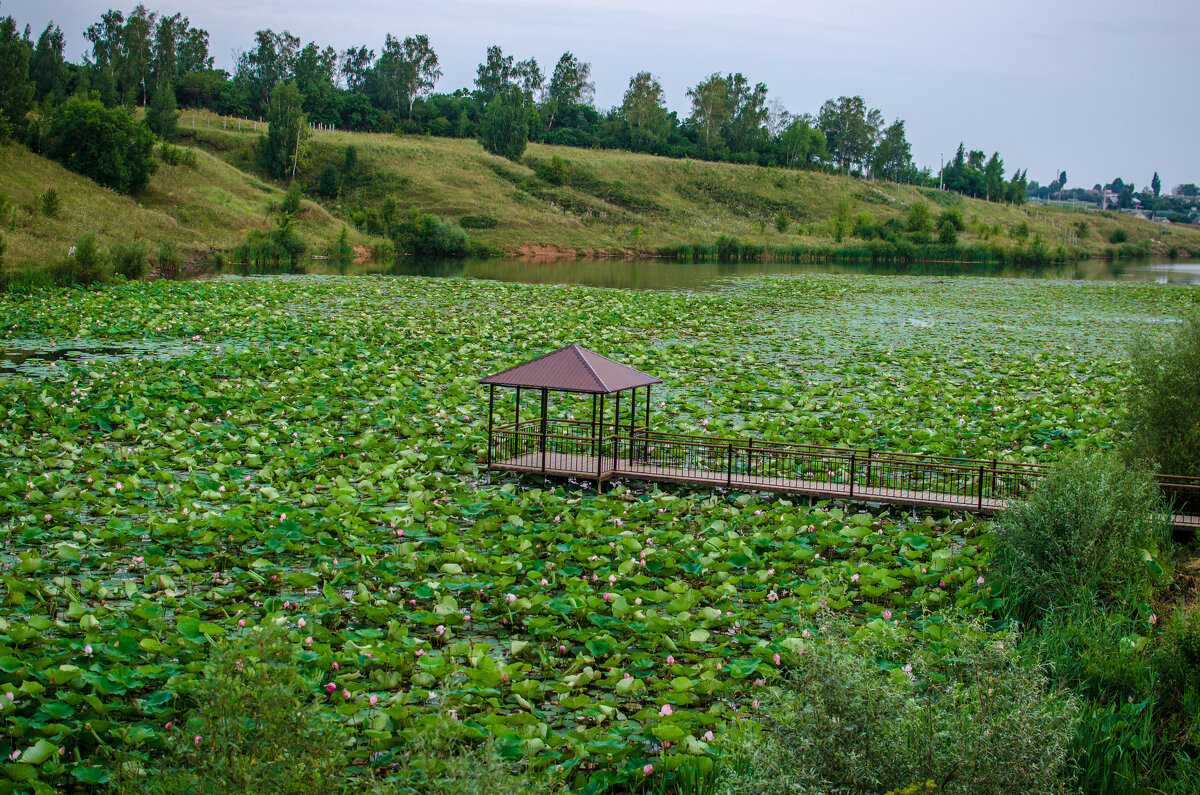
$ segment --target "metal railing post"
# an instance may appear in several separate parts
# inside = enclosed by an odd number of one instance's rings
[[[856,453],[852,451],[850,459],[849,495],[850,498],[853,498],[856,466]]]
[[[869,489],[872,484],[872,456],[873,452],[871,448],[868,448],[866,475],[866,485]]]
[[[731,442],[727,444],[727,487],[731,487],[732,477],[732,468],[733,446]]]
[[[982,464],[979,468],[978,497],[978,510],[982,511],[983,499],[983,491],[985,467]]]

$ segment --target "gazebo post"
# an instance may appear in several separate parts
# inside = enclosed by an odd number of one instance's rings
[[[645,454],[646,462],[648,465],[650,440],[650,421],[651,399],[651,386],[647,384],[646,388],[645,425]]]
[[[599,410],[596,441],[597,439],[597,493],[599,494],[602,488],[603,456],[604,413],[604,400],[605,396],[602,392],[599,396]]]
[[[489,486],[491,481],[491,468],[493,461],[493,420],[495,389],[495,384],[489,385],[489,406],[488,425],[487,448],[487,459]]]
[[[629,462],[632,466],[634,459],[634,449],[635,427],[637,412],[636,395],[637,389],[635,386],[631,391],[630,424],[629,447]]]
[[[597,419],[596,411],[597,407],[597,395],[593,392],[592,397],[591,426],[590,427],[590,441],[594,452],[595,450],[596,425]]]
[[[548,420],[548,390],[545,388],[541,388],[541,411],[540,436],[541,458],[541,468],[544,475],[546,471]]]
[[[620,409],[621,403],[620,399],[621,391],[617,390],[615,393],[614,418],[614,467],[620,456],[619,444],[620,424]]]

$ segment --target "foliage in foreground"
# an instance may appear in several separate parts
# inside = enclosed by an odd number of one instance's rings
[[[943,658],[924,661],[918,656],[903,665],[874,660],[885,649],[833,638],[791,658],[792,669],[761,727],[752,725],[735,735],[729,749],[731,772],[723,788],[728,795],[740,794],[876,792],[931,782],[939,793],[1065,793],[1064,776],[1078,706],[1071,693],[1048,689],[1042,667],[1019,656],[1011,635],[991,636],[967,629],[957,648]]]
[[[1159,342],[1144,338],[1134,347],[1132,359],[1133,380],[1126,399],[1128,410],[1127,418],[1128,450],[1132,459],[1154,462],[1162,472],[1175,475],[1200,476],[1200,312],[1192,312],[1177,328],[1169,339]]]
[[[1170,524],[1153,478],[1125,465],[1118,457],[1098,454],[1066,459],[1031,490],[1026,499],[1009,507],[998,520],[999,539],[993,564],[994,582],[1002,588],[1010,614],[1028,619],[1055,607],[1070,607],[1090,593],[1098,603],[1110,605],[1129,599],[1147,601],[1154,586],[1170,580],[1158,558],[1161,546],[1170,540]]]

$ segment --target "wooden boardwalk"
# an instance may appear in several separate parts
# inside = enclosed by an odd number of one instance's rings
[[[991,497],[948,493],[926,489],[764,475],[751,472],[724,471],[710,468],[652,465],[623,457],[605,456],[603,462],[594,455],[535,451],[492,463],[488,469],[603,482],[616,478],[621,478],[801,495],[821,499],[838,499],[963,511],[980,514],[992,514],[1002,509],[1007,501]],[[1200,515],[1180,515],[1172,517],[1176,534],[1195,533],[1200,527]]]

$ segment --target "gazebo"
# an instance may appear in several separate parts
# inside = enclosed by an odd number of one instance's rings
[[[574,343],[481,379],[478,383],[489,386],[488,444],[487,469],[564,476],[595,476],[598,486],[615,473],[618,459],[627,455],[631,462],[644,451],[649,439],[651,385],[662,383],[660,379],[596,353]],[[591,396],[590,419],[549,415],[551,392]],[[515,389],[515,408],[509,422],[496,424],[496,387]],[[540,397],[540,410],[532,417],[522,416],[522,392],[536,390]],[[642,390],[643,424],[637,422],[639,411],[638,390]],[[628,391],[627,416],[623,418],[621,394]],[[605,403],[611,395],[612,414],[610,418]]]

